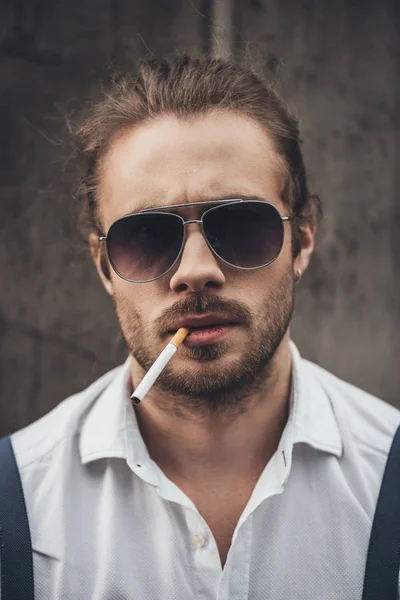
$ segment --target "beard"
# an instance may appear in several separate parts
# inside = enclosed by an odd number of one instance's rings
[[[146,327],[140,314],[125,297],[113,297],[116,312],[122,335],[131,354],[144,371],[148,371],[167,342],[167,332],[172,322],[187,315],[203,314],[207,312],[224,313],[251,331],[248,342],[241,357],[222,364],[223,358],[229,351],[230,343],[226,341],[195,347],[180,347],[177,353],[185,355],[187,367],[182,364],[177,367],[174,356],[159,376],[153,387],[158,389],[164,399],[159,402],[169,409],[173,408],[181,415],[183,411],[197,414],[235,416],[247,411],[249,407],[249,399],[264,389],[273,369],[273,358],[291,322],[294,308],[294,289],[293,268],[291,264],[278,282],[258,308],[256,317],[241,303],[215,296],[195,294],[175,304],[150,326]],[[162,348],[154,348],[150,341],[159,336],[161,331],[166,340]],[[193,368],[193,361],[197,361],[198,368]]]

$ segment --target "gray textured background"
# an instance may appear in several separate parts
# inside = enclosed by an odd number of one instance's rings
[[[124,360],[126,352],[115,320],[112,303],[101,287],[93,267],[74,230],[72,194],[77,183],[68,156],[66,115],[72,115],[96,90],[107,60],[129,68],[147,49],[160,54],[175,49],[207,49],[210,45],[210,3],[206,0],[145,0],[86,0],[66,2],[59,0],[10,0],[0,5],[0,129],[1,133],[0,304],[0,435],[22,427],[44,414],[71,393],[78,392],[103,373]],[[304,0],[237,0],[234,18],[235,50],[245,50],[280,78],[282,91],[300,115],[304,151],[313,191],[321,195],[325,209],[323,236],[310,268],[299,288],[293,336],[302,354],[345,379],[400,407],[399,276],[397,267],[400,255],[399,144],[399,3],[395,0],[332,1]]]

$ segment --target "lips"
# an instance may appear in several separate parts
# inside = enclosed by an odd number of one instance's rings
[[[236,325],[225,324],[223,325],[212,325],[199,328],[192,328],[189,334],[184,340],[183,344],[188,347],[192,347],[214,344],[222,341],[227,338],[230,333],[235,329]]]
[[[173,328],[170,329],[168,333],[175,333],[179,328],[184,327],[191,329],[198,329],[216,326],[227,325],[237,325],[238,321],[225,315],[210,315],[195,316],[182,319],[178,321],[174,324]]]

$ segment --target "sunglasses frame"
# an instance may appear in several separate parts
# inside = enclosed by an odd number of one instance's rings
[[[271,206],[278,214],[283,222],[289,221],[293,218],[294,213],[282,217],[276,207],[270,203],[258,200],[230,199],[225,200],[218,200],[170,205],[163,207],[156,207],[144,209],[135,213],[131,213],[113,222],[108,231],[106,236],[99,236],[99,242],[106,242],[107,257],[113,269],[117,275],[126,281],[134,283],[148,283],[156,280],[162,277],[170,271],[179,259],[183,251],[186,241],[186,230],[185,226],[190,223],[199,223],[201,228],[202,234],[208,246],[213,254],[224,263],[233,268],[241,270],[255,270],[263,268],[273,263],[278,257],[281,251],[284,241],[284,229],[283,231],[282,242],[276,256],[270,261],[262,265],[255,267],[241,267],[230,263],[221,257],[214,249],[209,242],[206,234],[204,230],[203,220],[205,215],[225,205],[245,203],[246,202],[257,203]],[[109,255],[107,241],[108,234],[112,226],[117,222],[135,215],[146,214],[149,212],[156,214],[169,214],[181,220],[183,225],[183,237],[181,246],[178,255],[170,267],[160,275],[154,278],[147,280],[135,280],[129,279],[121,275],[115,266]],[[210,208],[203,213],[200,220],[190,220],[186,221],[179,215],[169,212],[165,213],[165,209],[175,208],[210,205],[211,204],[217,204],[217,206]]]

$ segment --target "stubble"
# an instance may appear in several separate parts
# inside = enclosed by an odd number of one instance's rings
[[[160,397],[167,398],[171,408],[205,416],[214,415],[236,416],[248,410],[250,398],[259,394],[265,388],[273,370],[273,358],[290,324],[294,308],[294,289],[292,265],[290,265],[273,291],[269,290],[267,296],[258,309],[256,318],[243,303],[223,299],[217,296],[195,295],[177,303],[153,324],[151,331],[145,327],[141,314],[124,298],[114,298],[114,304],[122,335],[132,356],[146,372],[153,364],[162,348],[155,348],[154,339],[168,329],[168,324],[183,316],[213,312],[224,313],[236,318],[249,333],[249,341],[241,357],[231,360],[224,360],[231,344],[227,341],[196,347],[181,347],[178,352],[186,354],[184,363],[172,359],[157,379],[155,386],[160,392]],[[198,369],[192,367],[197,361]]]

